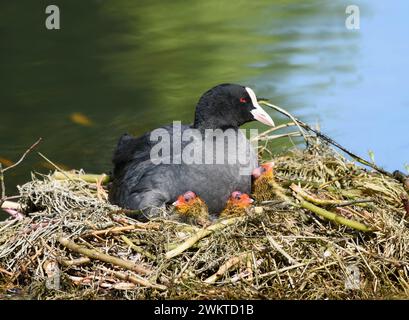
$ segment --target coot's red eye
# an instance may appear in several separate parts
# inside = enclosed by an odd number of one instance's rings
[[[240,97],[240,102],[243,103],[247,103],[248,101],[246,98],[242,97],[241,99]]]

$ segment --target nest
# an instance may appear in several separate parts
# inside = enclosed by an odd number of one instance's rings
[[[142,223],[126,217],[120,209],[106,202],[104,190],[100,185],[73,178],[60,180],[53,175],[34,175],[32,180],[19,188],[20,202],[26,211],[26,218],[19,220],[7,220],[0,223],[0,293],[7,294],[19,287],[19,295],[37,299],[300,299],[362,299],[407,297],[409,293],[409,228],[403,199],[408,195],[401,183],[387,176],[369,171],[347,160],[324,144],[315,143],[305,150],[294,150],[289,154],[273,156],[275,180],[281,191],[275,196],[273,191],[270,200],[259,203],[244,216],[215,221],[210,227],[202,228],[170,220],[163,217]]]

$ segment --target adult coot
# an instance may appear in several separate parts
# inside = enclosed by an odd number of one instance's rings
[[[211,214],[217,214],[222,211],[231,193],[235,190],[240,190],[245,193],[251,193],[251,171],[258,166],[257,155],[245,136],[238,128],[245,123],[257,120],[267,125],[274,126],[273,120],[259,105],[254,91],[250,88],[235,84],[222,84],[214,87],[203,94],[196,107],[194,123],[190,125],[180,125],[176,123],[156,129],[136,138],[126,134],[120,138],[113,157],[113,181],[109,190],[110,201],[126,209],[139,210],[142,214],[134,217],[141,220],[158,215],[166,204],[174,202],[179,195],[190,189],[205,201]]]

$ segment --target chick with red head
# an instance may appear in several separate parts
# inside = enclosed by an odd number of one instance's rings
[[[211,224],[207,206],[205,202],[198,196],[192,191],[188,191],[179,196],[176,201],[172,204],[181,221],[186,223],[203,226],[207,226]]]
[[[231,195],[227,201],[226,206],[222,212],[220,214],[220,218],[223,218],[237,216],[242,216],[248,213],[248,210],[251,206],[254,201],[252,198],[250,198],[248,194],[240,192],[241,191],[234,191]]]
[[[264,201],[271,200],[278,197],[284,200],[287,200],[284,189],[276,182],[274,172],[274,162],[268,162],[253,170],[252,174],[253,180],[253,191],[252,196],[258,201]]]

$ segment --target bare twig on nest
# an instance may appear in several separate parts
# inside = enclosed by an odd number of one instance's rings
[[[262,274],[257,277],[261,278],[265,278],[264,277],[276,275],[289,270],[302,267],[306,265],[306,263],[300,263],[290,266],[286,267],[273,271]]]
[[[169,251],[165,254],[166,259],[170,259],[182,253],[186,250],[191,247],[197,242],[203,238],[218,230],[221,230],[228,226],[232,225],[245,219],[245,217],[236,217],[232,218],[223,220],[204,229],[199,230],[196,234],[189,238],[184,242],[173,250]]]
[[[90,263],[91,261],[91,259],[87,257],[83,257],[75,259],[70,260],[61,258],[62,257],[57,257],[57,261],[61,264],[67,267],[76,266]]]
[[[263,132],[250,140],[253,142],[253,141],[257,141],[263,139],[263,138],[268,136],[269,133],[276,131],[280,129],[285,128],[292,126],[296,126],[297,125],[293,122],[289,122],[289,123],[282,124],[275,127],[271,127],[271,128]]]
[[[119,234],[124,232],[136,230],[141,229],[149,229],[158,230],[160,227],[160,225],[156,223],[149,222],[147,223],[141,223],[124,226],[117,227],[89,232],[82,235],[80,236],[84,238],[91,236],[101,236],[101,235],[105,236],[113,234]]]
[[[306,201],[303,199],[305,194],[301,192],[299,186],[293,185],[289,187],[296,192],[300,201],[300,206],[308,210],[313,212],[322,217],[335,222],[352,228],[357,230],[366,232],[373,231],[371,228],[359,222],[345,218],[336,214],[326,210],[318,207],[311,203]]]
[[[79,245],[68,239],[60,236],[57,240],[59,242],[65,247],[73,251],[84,255],[92,259],[96,259],[102,261],[124,268],[141,274],[148,274],[152,271],[142,266],[138,265],[131,261],[118,258],[103,253],[95,249],[88,249]]]
[[[0,208],[6,197],[5,183],[4,180],[4,171],[2,167],[2,165],[0,162],[0,186],[1,190],[0,201]]]
[[[110,180],[110,176],[109,176],[105,174],[78,174],[64,171],[62,172],[58,171],[54,171],[53,177],[57,180],[64,180],[68,179],[69,180],[73,180],[77,179],[85,181],[91,183],[101,182],[101,184],[107,184]]]
[[[23,208],[24,207],[20,204],[16,202],[8,201],[7,200],[2,203],[1,208],[5,208],[17,210],[22,210]]]
[[[14,275],[12,272],[10,272],[5,269],[0,267],[0,273],[6,274],[7,275],[11,277]]]
[[[264,137],[260,138],[260,141],[270,141],[281,138],[286,137],[296,137],[303,136],[297,131],[294,132],[286,133],[283,134],[271,135]]]
[[[304,198],[304,199],[317,205],[328,206],[346,206],[354,204],[372,202],[374,201],[371,199],[359,199],[351,201],[338,200],[326,199],[321,199],[309,194],[299,186],[292,184],[290,188]]]
[[[11,169],[19,165],[24,159],[28,154],[30,152],[42,141],[42,138],[39,138],[36,142],[27,149],[18,161],[12,165],[4,169],[3,168],[3,172],[7,172],[6,171]]]
[[[19,165],[25,158],[42,140],[41,136],[39,139],[26,150],[17,162],[3,169],[1,162],[0,165],[0,184],[1,190],[0,207],[6,199],[6,194],[4,177],[4,173],[9,170]]]
[[[205,283],[210,284],[214,283],[228,271],[233,267],[247,259],[249,257],[250,253],[243,253],[238,256],[233,257],[229,259],[221,266],[220,267],[216,273],[204,280]]]
[[[156,257],[150,253],[134,244],[129,238],[124,235],[121,235],[121,239],[133,250],[143,255],[152,260],[156,260]]]
[[[64,175],[65,175],[67,179],[71,181],[75,184],[83,191],[86,193],[90,194],[90,192],[86,189],[81,186],[76,180],[71,178],[71,177],[67,175],[65,171],[64,171],[58,166],[53,162],[41,153],[39,151],[37,154],[42,158],[49,163],[60,172]]]
[[[100,268],[103,270],[110,273],[119,279],[126,281],[129,281],[137,285],[138,285],[155,289],[163,291],[168,289],[167,288],[167,287],[163,285],[152,283],[146,279],[143,278],[137,275],[132,275],[121,272],[116,271],[107,269],[105,268]]]
[[[300,126],[301,122],[285,110],[275,105],[269,103],[265,101],[261,101],[261,103],[266,105],[276,110],[290,118],[296,125],[297,126],[305,141],[308,146],[308,141],[309,141],[304,131]]]
[[[295,265],[299,263],[296,259],[292,258],[274,239],[270,236],[267,235],[266,237],[273,248],[274,248],[279,252],[287,259],[290,264]]]
[[[358,199],[356,200],[346,201],[342,203],[333,205],[336,207],[341,207],[348,206],[356,204],[362,204],[374,202],[374,200],[372,199]]]

